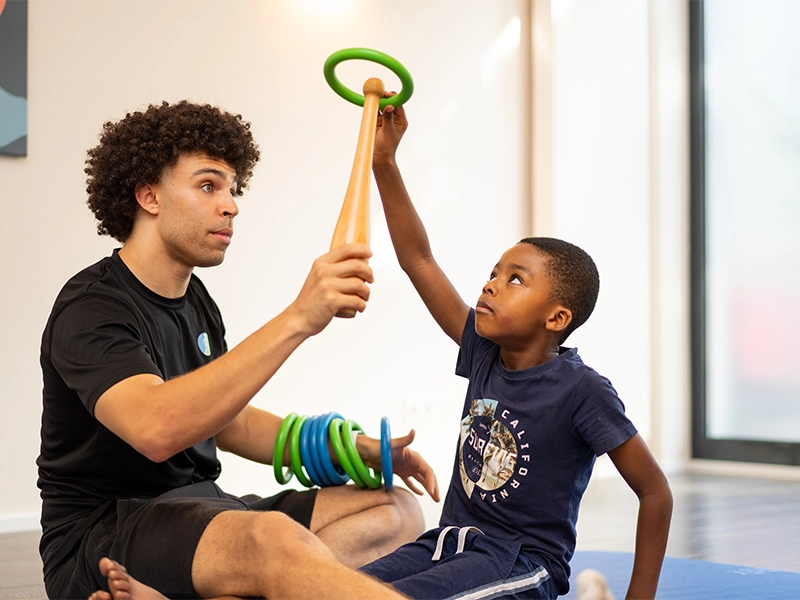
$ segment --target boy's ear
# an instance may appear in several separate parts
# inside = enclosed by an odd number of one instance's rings
[[[546,329],[555,332],[561,332],[568,327],[572,320],[572,312],[567,308],[557,305],[549,317],[546,323]]]
[[[135,189],[135,196],[140,207],[146,212],[152,215],[159,213],[159,199],[154,185],[150,184],[138,184]]]

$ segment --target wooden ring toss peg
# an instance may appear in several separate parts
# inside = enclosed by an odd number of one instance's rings
[[[356,104],[363,105],[362,117],[353,165],[347,189],[331,243],[331,249],[347,243],[360,243],[368,246],[370,239],[370,193],[372,160],[378,111],[389,104],[398,106],[410,97],[413,90],[413,83],[407,71],[394,59],[382,53],[372,50],[360,48],[353,48],[340,51],[332,55],[325,63],[324,72],[326,80],[339,95]],[[356,94],[341,84],[333,72],[338,63],[353,58],[358,58],[380,63],[390,68],[400,77],[403,87],[400,94],[389,98],[384,98],[385,86],[379,78],[370,78],[363,85],[363,96]],[[353,309],[342,309],[337,313],[336,317],[353,318],[357,312]]]

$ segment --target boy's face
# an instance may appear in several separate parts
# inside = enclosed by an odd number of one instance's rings
[[[547,257],[531,244],[519,243],[506,251],[492,271],[489,280],[484,286],[476,306],[475,328],[478,334],[508,349],[524,349],[536,340],[540,339],[545,330],[552,328],[552,318],[557,312],[566,310],[551,298],[551,285],[547,275]]]

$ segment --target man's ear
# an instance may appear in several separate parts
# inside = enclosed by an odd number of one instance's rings
[[[561,332],[567,328],[571,322],[573,316],[571,310],[560,305],[556,306],[546,322],[546,329],[555,332]]]
[[[158,214],[160,206],[156,187],[152,184],[138,184],[135,189],[135,196],[140,207],[146,212],[152,215]]]

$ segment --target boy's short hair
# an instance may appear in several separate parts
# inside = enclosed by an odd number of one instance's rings
[[[175,165],[182,154],[198,152],[225,161],[234,169],[238,178],[237,196],[242,194],[261,155],[250,130],[250,123],[243,120],[241,115],[229,113],[208,104],[198,104],[184,100],[174,104],[149,105],[146,110],[129,113],[119,122],[105,122],[98,146],[88,150],[86,162],[88,205],[98,220],[97,231],[99,235],[108,235],[124,243],[131,233],[138,206],[134,191],[139,184],[158,183],[164,168]]]
[[[594,310],[599,291],[599,274],[596,266],[590,255],[580,248],[568,242],[556,238],[540,237],[523,238],[519,243],[528,243],[535,247],[547,257],[547,275],[551,285],[551,299],[561,304],[572,312],[572,319],[558,343],[563,343],[571,333],[585,322]]]

